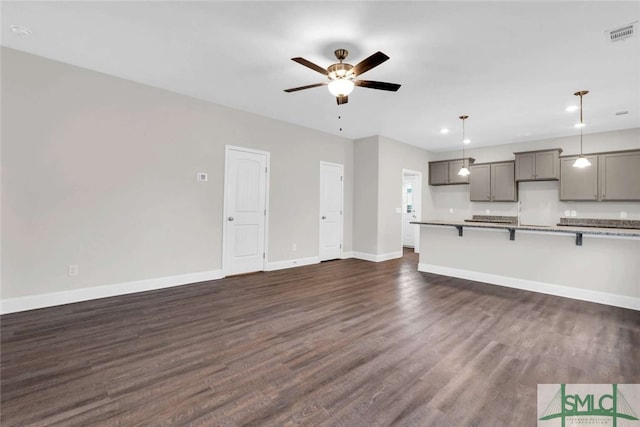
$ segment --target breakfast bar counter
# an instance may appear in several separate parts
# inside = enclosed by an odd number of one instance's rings
[[[558,225],[547,226],[469,221],[439,220],[425,220],[412,223],[420,226],[419,261],[419,271],[469,279],[474,281],[511,287],[640,310],[640,229],[597,227],[585,227]]]

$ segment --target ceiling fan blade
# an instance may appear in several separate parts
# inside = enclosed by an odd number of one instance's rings
[[[327,82],[321,82],[323,83],[318,83],[304,86],[293,88],[283,90],[288,93],[306,89],[323,86],[325,86],[329,83]]]
[[[337,104],[339,105],[348,103],[348,96],[340,96],[336,97]]]
[[[354,66],[353,71],[357,77],[358,76],[388,60],[389,58],[387,55],[379,51],[378,51]]]
[[[360,80],[356,80],[355,83],[358,86],[374,89],[384,90],[389,91],[396,91],[402,86],[399,84],[376,81]]]
[[[291,58],[292,60],[317,72],[326,76],[328,74],[326,69],[323,68],[303,58],[299,57],[294,57],[296,58]]]

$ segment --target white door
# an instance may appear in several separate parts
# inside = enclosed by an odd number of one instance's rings
[[[226,146],[224,230],[223,269],[225,275],[231,275],[264,270],[265,256],[265,240],[267,188],[268,182],[267,175],[268,153],[259,151]]]
[[[319,226],[320,234],[319,236],[320,248],[319,252],[321,261],[340,258],[342,253],[343,201],[343,165],[321,162],[320,167],[320,222]]]
[[[402,215],[403,219],[402,232],[403,230],[402,242],[403,246],[415,248],[417,249],[419,245],[419,226],[410,224],[411,221],[415,221],[420,219],[421,196],[421,174],[416,172],[411,172],[405,171],[403,174],[403,194]]]

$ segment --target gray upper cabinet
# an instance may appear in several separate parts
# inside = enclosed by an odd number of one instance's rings
[[[478,164],[470,166],[470,178],[469,182],[470,198],[471,201],[491,201],[491,164]]]
[[[464,164],[467,168],[474,162],[474,158],[465,158],[463,159],[459,159],[431,162],[429,162],[429,185],[443,185],[468,184],[469,180],[468,176],[464,177],[457,174]]]
[[[535,151],[515,153],[515,181],[555,180],[559,180],[559,156],[562,150],[560,149],[554,149],[550,150]]]
[[[631,201],[640,200],[640,151],[633,152],[624,152],[600,154],[598,157],[600,199],[604,201]]]
[[[561,157],[560,201],[640,201],[640,150],[626,151],[585,155],[592,165],[584,168],[576,168],[572,166],[577,156]]]
[[[518,196],[515,178],[515,162],[511,161],[507,162],[491,163],[491,189],[492,201],[518,201]]]
[[[560,162],[560,171],[561,175],[560,184],[560,200],[567,201],[596,201],[599,199],[598,184],[598,155],[585,155],[591,164],[591,167],[579,168],[572,167],[578,156],[561,157]]]
[[[446,185],[448,182],[449,166],[449,162],[446,161],[442,162],[429,162],[429,185]]]
[[[481,164],[475,164],[470,167],[470,201],[517,201],[517,189],[515,179],[515,165],[513,161]]]

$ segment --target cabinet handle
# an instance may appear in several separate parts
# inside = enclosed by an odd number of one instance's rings
[[[604,193],[602,196],[602,198],[603,200],[606,196]]]

